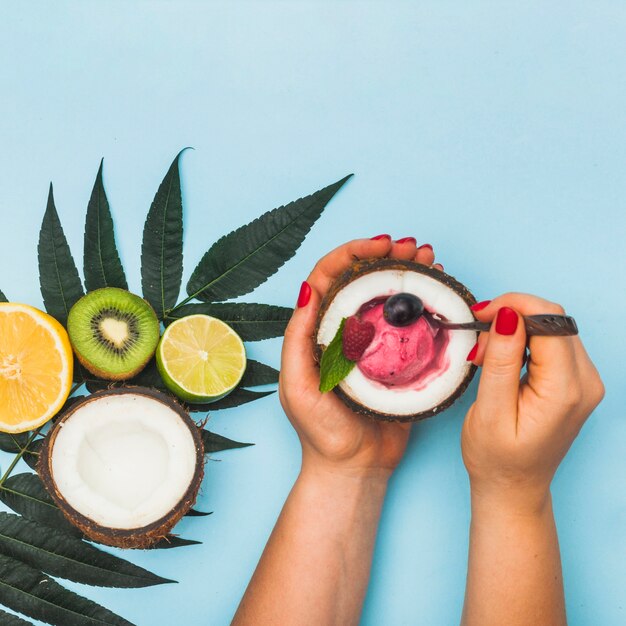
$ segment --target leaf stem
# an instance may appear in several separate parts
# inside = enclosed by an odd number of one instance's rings
[[[28,450],[30,445],[38,435],[40,431],[43,427],[43,425],[38,428],[34,430],[23,448],[16,455],[7,469],[0,479],[0,489],[11,474],[13,470],[19,461]]]

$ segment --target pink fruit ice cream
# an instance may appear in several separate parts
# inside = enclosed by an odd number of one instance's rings
[[[373,324],[375,328],[374,337],[357,362],[357,366],[367,378],[381,383],[387,387],[408,387],[419,390],[430,381],[443,373],[449,367],[449,361],[446,355],[448,342],[448,331],[441,329],[427,312],[415,322],[403,327],[392,326],[383,317],[384,298],[378,298],[363,305],[357,314],[361,321]]]

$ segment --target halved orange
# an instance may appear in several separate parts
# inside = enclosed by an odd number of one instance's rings
[[[28,305],[13,303],[0,303],[0,432],[20,433],[39,427],[52,418],[64,404],[71,390],[73,371],[73,356],[68,334],[59,322],[45,313]]]

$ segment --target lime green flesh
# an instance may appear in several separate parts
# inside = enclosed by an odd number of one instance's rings
[[[239,336],[229,327],[219,320],[202,315],[193,315],[179,320],[167,328],[157,349],[156,356],[158,370],[167,388],[180,398],[190,403],[208,403],[222,398],[235,389],[239,383],[246,369],[245,348]],[[191,328],[200,324],[195,331]],[[212,327],[214,331],[210,331],[207,327]]]
[[[101,376],[122,379],[138,373],[145,365],[154,353],[159,340],[160,332],[159,322],[153,309],[145,300],[125,290],[116,288],[103,288],[89,293],[78,301],[71,310],[68,317],[68,331],[73,348],[87,368]]]

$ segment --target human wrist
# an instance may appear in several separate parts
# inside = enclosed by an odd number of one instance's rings
[[[506,484],[488,485],[471,482],[471,503],[472,517],[481,519],[488,518],[499,519],[517,517],[533,517],[542,516],[547,509],[551,509],[551,497],[549,485],[526,485]]]

